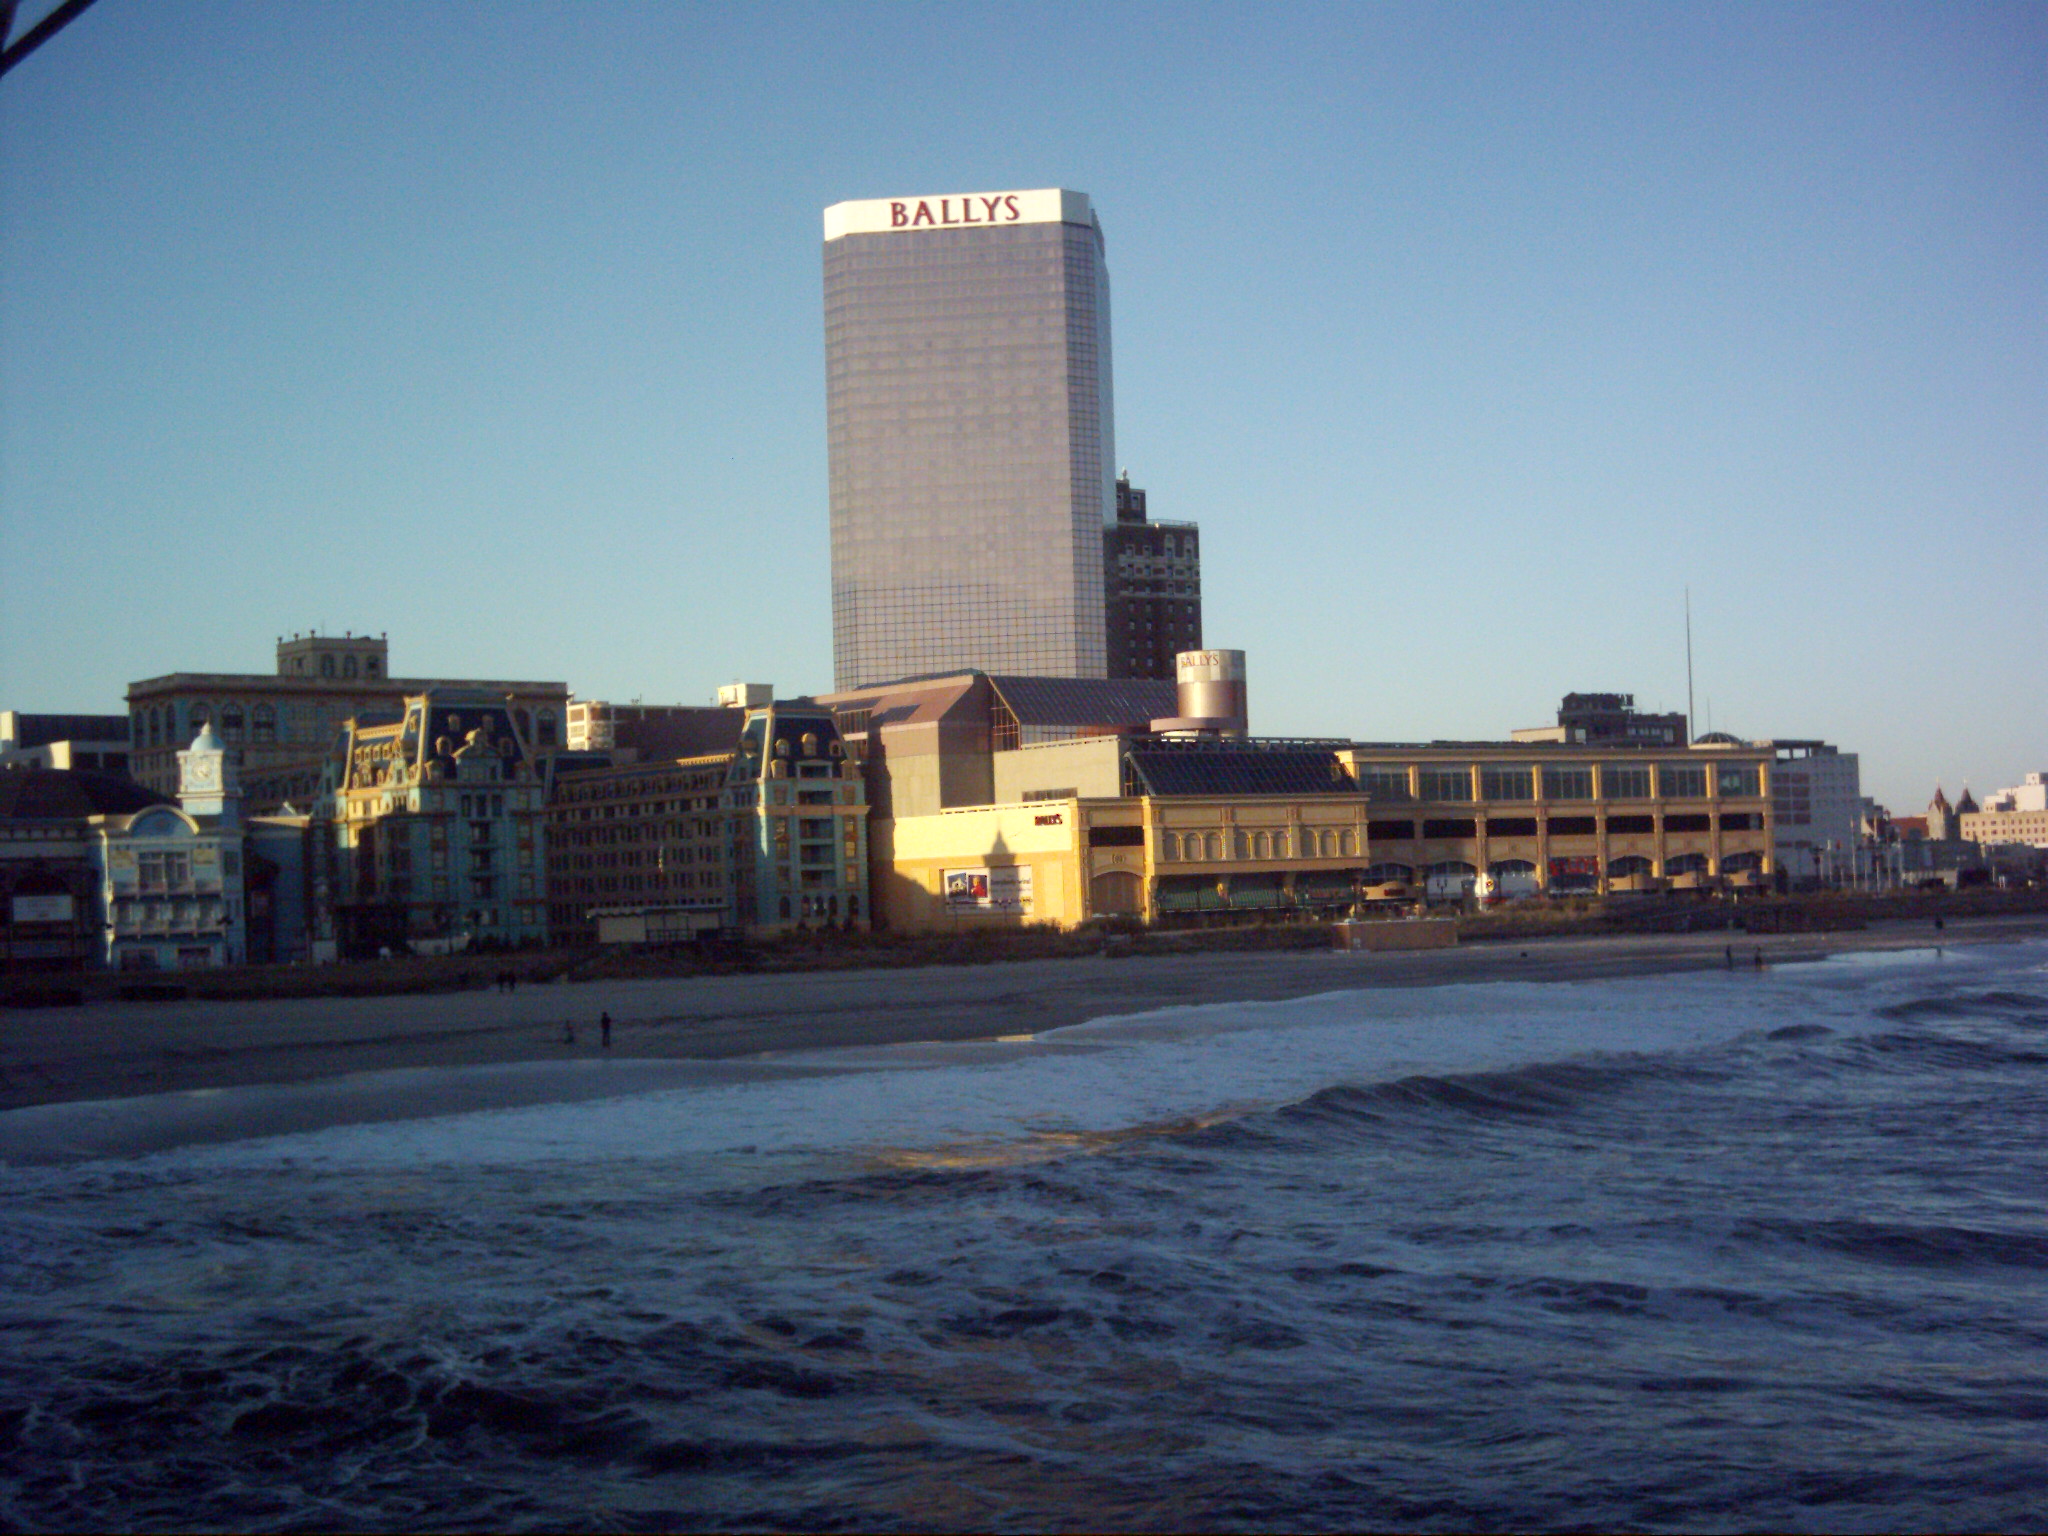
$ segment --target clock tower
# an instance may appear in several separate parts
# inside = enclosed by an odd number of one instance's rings
[[[217,818],[230,826],[239,823],[239,803],[241,795],[236,765],[209,722],[188,748],[176,754],[179,766],[179,802],[189,815]]]

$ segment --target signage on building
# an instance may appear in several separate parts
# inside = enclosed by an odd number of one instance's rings
[[[1064,824],[1063,813],[1054,812],[1036,815],[1034,819],[1034,826],[1059,826]]]
[[[73,916],[73,898],[68,894],[49,895],[15,895],[12,899],[12,920],[16,923],[61,923],[71,921]]]
[[[945,897],[948,908],[955,911],[981,910],[1005,912],[1028,912],[1031,908],[1032,872],[1028,865],[944,870],[943,875]]]
[[[824,239],[829,242],[847,235],[951,229],[983,228],[1032,223],[1092,223],[1087,194],[1054,188],[1046,189],[850,201],[832,205],[824,212]]]
[[[1567,857],[1554,857],[1549,860],[1550,879],[1553,885],[1595,884],[1599,879],[1599,863],[1597,858],[1589,856],[1571,856]]]

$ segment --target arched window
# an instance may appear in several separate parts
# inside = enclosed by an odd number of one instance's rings
[[[335,663],[332,655],[326,655],[321,658],[321,676],[331,679],[335,674]]]
[[[1158,855],[1160,862],[1173,862],[1178,860],[1178,835],[1170,832],[1162,832],[1157,839]]]
[[[188,713],[188,724],[191,736],[196,738],[207,726],[211,718],[211,708],[205,703],[198,703],[190,706]]]
[[[252,708],[252,739],[258,743],[270,743],[276,740],[276,716],[275,707],[266,703],[259,703]]]
[[[1271,837],[1266,831],[1254,833],[1252,855],[1256,859],[1266,859],[1272,857]]]
[[[373,657],[364,659],[364,672],[366,677],[374,679],[379,676],[379,661]]]
[[[355,656],[351,655],[344,658],[343,675],[348,678],[355,678],[358,673],[358,660]]]
[[[238,743],[243,740],[244,726],[244,711],[238,703],[227,703],[222,706],[221,716],[222,732],[224,740],[231,743]]]
[[[1348,857],[1356,857],[1359,853],[1357,833],[1355,828],[1348,828],[1343,830],[1340,841],[1341,856]]]
[[[1215,832],[1211,832],[1206,835],[1206,844],[1207,858],[1211,861],[1220,861],[1223,857],[1223,843],[1222,834]]]

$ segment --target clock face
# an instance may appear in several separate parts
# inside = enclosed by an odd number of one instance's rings
[[[188,764],[187,781],[195,787],[213,787],[218,783],[219,769],[218,762],[210,758],[202,758]]]

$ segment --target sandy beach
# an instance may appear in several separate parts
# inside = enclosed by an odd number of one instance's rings
[[[0,1110],[270,1084],[308,1084],[362,1075],[435,1069],[588,1063],[605,1071],[455,1073],[433,1107],[447,1110],[627,1092],[654,1083],[748,1070],[784,1054],[844,1047],[1033,1035],[1090,1019],[1194,1004],[1275,1000],[1348,989],[1504,981],[1574,981],[1723,966],[1730,941],[1742,966],[1798,964],[1841,952],[1950,946],[2048,936],[2048,917],[1961,919],[1939,932],[1922,922],[1885,924],[1851,932],[1757,937],[1722,933],[1558,939],[1377,956],[1316,951],[1151,955],[930,967],[530,985],[516,991],[267,1001],[123,1003],[0,1013]],[[423,1111],[415,1097],[377,1109],[367,1093],[360,1115],[390,1119]],[[615,1023],[611,1049],[601,1046],[597,1021],[608,1012]]]

